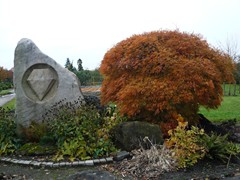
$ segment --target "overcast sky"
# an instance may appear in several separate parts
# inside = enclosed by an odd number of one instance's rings
[[[217,46],[220,42],[224,44],[229,39],[240,45],[240,0],[0,0],[0,65],[8,69],[13,68],[14,52],[15,48],[18,42],[21,38],[29,38],[39,47],[41,51],[55,60],[64,67],[67,57],[76,65],[79,58],[82,59],[84,69],[94,69],[100,65],[104,55],[108,49],[120,41],[135,34],[157,30],[178,30],[192,33],[201,34],[212,46]]]

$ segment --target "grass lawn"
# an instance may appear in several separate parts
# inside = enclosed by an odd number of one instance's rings
[[[16,99],[17,98],[13,98],[13,99],[4,105],[2,107],[6,109],[12,109],[10,110],[15,109]]]
[[[213,122],[220,122],[226,120],[235,119],[239,122],[237,123],[240,124],[240,95],[236,96],[225,96],[223,99],[222,105],[217,109],[213,110],[208,110],[202,107],[200,108],[199,113],[203,114],[204,116]],[[16,99],[14,98],[3,106],[3,108],[15,109],[13,108],[15,108]]]
[[[0,92],[0,96],[7,95],[7,94],[11,94],[13,93],[9,90],[1,90]]]
[[[199,113],[203,114],[204,116],[213,122],[220,122],[224,120],[236,119],[239,124],[240,122],[240,97],[239,95],[237,96],[225,96],[221,105],[218,109],[214,110],[208,110],[202,107],[200,109]]]
[[[240,95],[240,84],[235,84],[237,85],[231,84],[226,84],[224,85],[223,83],[222,87],[224,92],[224,95],[230,95],[228,94],[233,95]],[[235,89],[235,93],[234,91]]]

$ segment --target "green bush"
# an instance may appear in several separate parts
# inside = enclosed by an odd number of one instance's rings
[[[84,160],[92,158],[96,158],[104,156],[107,156],[111,153],[117,151],[113,144],[110,135],[110,129],[115,125],[123,120],[123,119],[118,116],[114,107],[108,107],[104,113],[100,115],[100,114],[96,108],[92,106],[86,106],[84,105],[75,109],[74,107],[79,102],[71,103],[65,103],[62,101],[52,108],[48,114],[48,116],[45,120],[49,129],[50,135],[55,139],[58,150],[55,160],[60,160],[68,156],[70,160],[79,159]]]
[[[15,131],[16,129],[16,125],[13,119],[13,114],[8,111],[0,107],[0,155],[3,155],[13,153],[20,145],[20,140],[17,136]]]
[[[82,71],[78,71],[77,70],[76,75],[79,79],[81,83],[81,85],[85,85],[84,86],[88,85],[91,80],[91,75],[89,70],[84,70]]]
[[[175,153],[175,157],[177,160],[179,169],[180,168],[185,168],[191,166],[192,166],[205,156],[206,152],[205,146],[200,143],[201,141],[202,136],[204,135],[204,131],[196,127],[192,126],[191,129],[187,130],[186,128],[187,126],[187,122],[179,122],[179,125],[175,128],[177,129],[171,130],[169,132],[170,137],[167,141],[167,144],[169,148],[173,149]]]
[[[205,158],[213,159],[217,159],[226,162],[230,162],[231,157],[239,157],[240,153],[240,146],[228,141],[227,135],[223,136],[214,134],[209,135],[205,133],[203,129],[200,129],[194,126],[188,129],[187,128],[187,122],[181,121],[180,122],[178,118],[179,125],[173,130],[169,131],[170,138],[166,142],[169,148],[170,148],[174,151],[176,160],[177,160],[179,168],[184,168],[192,166],[198,162],[198,160]]]
[[[12,88],[13,86],[14,85],[10,82],[1,82],[0,85],[0,92],[2,90],[6,90]]]
[[[81,85],[87,86],[88,85],[98,85],[102,83],[103,79],[103,78],[98,69],[94,69],[96,70],[86,70],[76,71],[75,73],[76,75],[79,79],[81,83]]]
[[[27,143],[23,145],[17,149],[16,153],[20,155],[27,155],[29,156],[42,155],[40,156],[45,155],[51,155],[56,153],[56,147],[54,146],[48,146],[42,145],[38,143]]]
[[[38,123],[34,121],[32,121],[28,127],[21,127],[22,134],[24,135],[23,138],[24,142],[26,143],[31,142],[35,143],[39,143],[43,137],[47,134],[47,128],[45,123]]]

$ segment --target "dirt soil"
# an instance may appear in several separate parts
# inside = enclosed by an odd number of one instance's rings
[[[54,179],[59,180],[63,180],[68,179],[69,176],[78,172],[86,170],[106,169],[106,165],[100,166],[76,167],[64,167],[54,168],[38,167],[38,168],[30,166],[26,166],[18,165],[10,163],[6,163],[0,162],[0,179],[31,180],[52,180]],[[201,162],[194,166],[188,169],[181,170],[173,172],[169,172],[164,174],[159,177],[153,179],[170,180],[216,180],[220,179],[233,180],[240,180],[240,164],[231,163],[228,169],[226,165],[222,163],[213,161],[214,162]],[[125,174],[124,172],[118,172],[118,174],[113,173],[115,167],[117,167],[118,163],[113,164],[109,164],[107,168],[114,174],[116,175],[116,179],[121,180],[140,179]],[[145,178],[140,178],[141,179]]]

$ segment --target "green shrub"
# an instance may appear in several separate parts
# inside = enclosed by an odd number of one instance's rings
[[[204,146],[199,142],[201,142],[201,138],[204,134],[204,131],[193,126],[188,130],[186,129],[187,125],[187,122],[179,122],[179,125],[174,130],[170,130],[169,133],[170,137],[167,141],[167,143],[168,147],[172,148],[175,153],[175,157],[177,160],[179,169],[180,168],[185,168],[189,166],[192,166],[205,156],[206,152],[205,146]]]
[[[48,155],[56,153],[56,147],[52,146],[48,146],[42,145],[38,143],[27,143],[23,145],[17,149],[16,153],[22,155],[34,156],[35,155]]]
[[[0,90],[0,96],[9,95],[7,94],[12,94],[12,92],[8,90]]]
[[[170,138],[166,142],[169,148],[173,149],[179,168],[185,168],[193,165],[198,162],[198,160],[205,158],[216,159],[220,160],[224,162],[230,162],[231,157],[239,157],[240,153],[240,146],[228,141],[227,135],[223,136],[214,134],[209,135],[205,133],[203,129],[200,129],[194,126],[188,129],[187,128],[188,123],[183,121],[184,120],[178,117],[178,126],[173,130],[169,131]]]
[[[16,125],[13,118],[12,114],[8,111],[0,107],[0,155],[9,154],[15,152],[15,151],[20,145],[20,140],[17,136],[15,131],[16,129]]]
[[[107,156],[116,150],[111,140],[110,134],[109,132],[112,127],[124,119],[120,118],[113,107],[108,107],[105,112],[101,115],[95,107],[91,106],[86,106],[84,105],[75,109],[74,106],[79,102],[71,103],[66,103],[66,104],[62,101],[52,108],[46,119],[47,125],[49,129],[50,135],[55,139],[58,150],[55,160],[60,160],[68,156],[70,160],[79,159],[83,160],[105,156]]]
[[[6,90],[12,88],[13,86],[14,85],[10,82],[1,82],[0,85],[0,92],[2,90]]]
[[[81,83],[81,85],[87,86],[88,85],[100,85],[102,82],[103,78],[98,69],[94,69],[96,70],[86,70],[76,71],[75,73],[76,75],[79,79]]]
[[[39,143],[44,136],[45,136],[47,132],[47,128],[45,123],[38,123],[34,121],[32,121],[28,127],[21,127],[22,134],[24,134],[24,137],[23,138],[24,142],[30,142]]]

